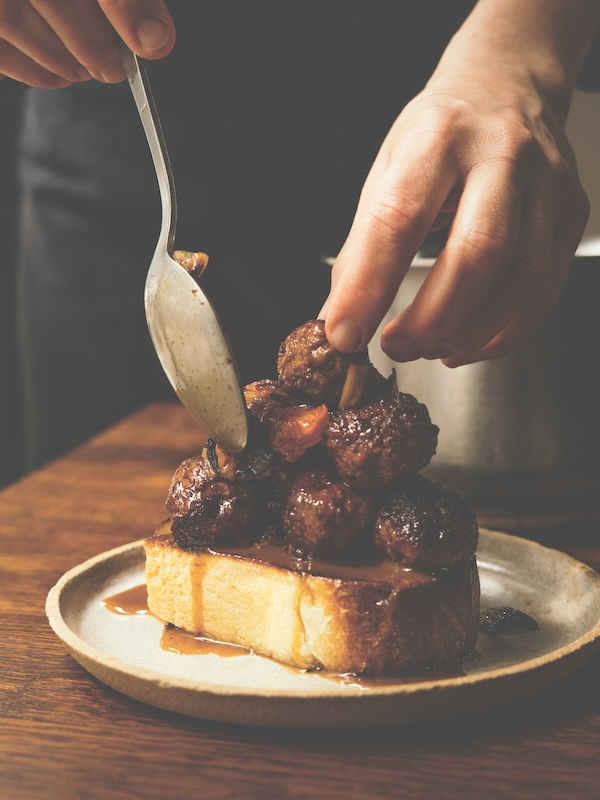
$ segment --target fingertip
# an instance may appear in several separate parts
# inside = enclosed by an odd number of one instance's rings
[[[455,363],[450,359],[443,359],[442,362],[444,366],[452,370],[458,368],[458,367],[463,365],[463,363]]]
[[[362,328],[351,318],[345,317],[336,322],[333,326],[328,327],[327,332],[328,340],[335,349],[341,352],[348,353],[356,352],[364,348]]]
[[[175,39],[175,32],[173,26],[169,24],[157,17],[150,16],[142,19],[138,24],[136,31],[136,36],[139,50],[141,51],[139,54],[148,59],[157,59],[167,54],[172,49]]]
[[[124,80],[126,76],[123,65],[120,59],[110,64],[105,66],[97,73],[92,73],[96,79],[102,82],[110,84],[118,83]]]
[[[477,363],[478,359],[465,356],[452,356],[452,357],[441,359],[442,363],[447,367],[451,369],[455,369],[461,366],[465,366],[470,364]]]

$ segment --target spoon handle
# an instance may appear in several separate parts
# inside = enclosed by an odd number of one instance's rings
[[[141,119],[153,160],[159,186],[162,208],[162,221],[160,237],[166,244],[167,252],[172,256],[177,222],[177,207],[175,187],[172,169],[160,120],[145,66],[135,53],[120,40],[119,45],[123,66]]]

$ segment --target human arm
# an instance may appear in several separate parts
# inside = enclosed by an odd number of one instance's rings
[[[163,57],[172,49],[175,39],[175,27],[164,0],[58,0],[51,2],[44,0],[0,0],[0,77],[9,77],[31,86],[42,88],[57,88],[92,78],[111,83],[125,78],[115,39],[115,30],[140,57],[151,59]]]
[[[590,209],[577,175],[575,160],[563,130],[577,74],[600,23],[599,0],[481,0],[449,44],[427,86],[400,114],[385,140],[364,185],[352,228],[332,270],[332,289],[322,311],[331,343],[344,352],[365,347],[384,317],[409,266],[428,232],[452,220],[447,244],[413,303],[383,329],[382,348],[394,361],[442,357],[449,366],[505,355],[521,343],[554,305],[566,278]]]

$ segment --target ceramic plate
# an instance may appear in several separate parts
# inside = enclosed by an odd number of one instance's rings
[[[371,685],[332,679],[318,673],[304,673],[249,653],[228,657],[214,653],[182,655],[161,648],[162,622],[149,615],[121,615],[108,610],[103,600],[144,582],[144,554],[141,541],[106,552],[67,572],[50,591],[45,609],[51,626],[73,656],[92,675],[123,694],[156,707],[204,719],[242,724],[298,728],[325,728],[409,724],[492,708],[548,687],[578,667],[600,643],[600,575],[563,553],[517,537],[482,529],[477,556],[482,590],[482,609],[507,605],[535,618],[539,629],[510,635],[479,634],[475,654],[463,663],[461,675],[430,674],[431,678]]]

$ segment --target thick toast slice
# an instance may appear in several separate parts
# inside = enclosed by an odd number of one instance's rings
[[[475,557],[435,574],[407,570],[386,559],[375,565],[340,565],[338,578],[335,563],[319,573],[319,563],[310,564],[310,571],[278,546],[270,545],[214,551],[191,552],[176,546],[167,520],[145,543],[148,604],[153,615],[190,633],[246,647],[256,653],[301,669],[323,669],[332,673],[385,674],[439,666],[466,655],[476,642],[479,614],[479,581]]]

